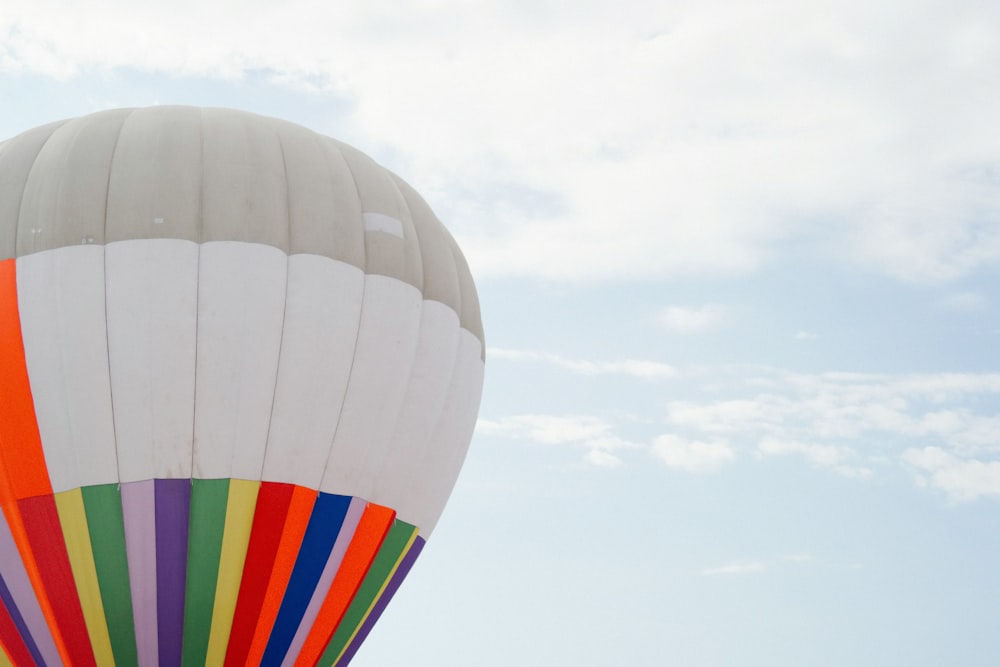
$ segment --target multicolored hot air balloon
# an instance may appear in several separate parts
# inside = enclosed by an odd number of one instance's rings
[[[485,349],[475,287],[459,248],[422,199],[402,180],[349,146],[287,122],[220,108],[157,107],[108,111],[43,126],[0,143],[0,573],[0,640],[7,660],[17,665],[344,665],[350,660],[432,532],[462,464],[479,409]]]

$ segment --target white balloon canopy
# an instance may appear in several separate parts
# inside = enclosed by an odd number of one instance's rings
[[[484,344],[476,290],[459,248],[422,199],[404,182],[353,148],[288,122],[225,109],[156,107],[107,111],[40,127],[0,143],[0,504],[0,643],[15,664],[138,665],[346,664],[409,568],[440,515],[464,459],[477,414],[483,379]]]

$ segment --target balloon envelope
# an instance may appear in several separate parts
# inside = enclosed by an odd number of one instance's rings
[[[230,110],[160,107],[114,110],[39,127],[0,144],[0,601],[0,643],[14,664],[133,665],[346,665],[408,571],[444,508],[472,435],[482,386],[484,346],[476,291],[461,252],[422,199],[403,181],[351,147],[287,122]]]

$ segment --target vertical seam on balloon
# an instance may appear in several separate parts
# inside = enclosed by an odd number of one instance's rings
[[[276,127],[274,132],[277,142],[281,159],[282,169],[284,180],[285,209],[286,223],[284,227],[286,231],[285,246],[286,255],[290,253],[290,232],[292,219],[291,206],[291,192],[284,144],[281,133]]]
[[[410,219],[410,223],[413,228],[413,241],[416,245],[417,249],[416,257],[420,260],[420,283],[419,291],[423,300],[425,292],[424,288],[426,280],[423,257],[423,249],[420,243],[420,236],[417,230],[414,220],[413,212],[409,206],[404,195],[399,186],[394,174],[387,172],[389,182],[396,193],[403,209]],[[404,248],[404,267],[407,256]]]
[[[410,284],[406,277],[406,270],[404,265],[403,279],[385,276],[414,287],[420,296],[418,308],[416,327],[416,341],[413,348],[414,356],[409,357],[409,363],[405,369],[406,377],[405,381],[407,389],[413,373],[416,360],[415,353],[420,340],[422,318],[420,313],[423,309],[423,287],[424,283],[423,268],[421,263],[420,272],[420,288]],[[390,173],[386,180],[397,195],[397,199],[410,219],[410,225],[414,228],[412,233],[413,241],[417,244],[418,256],[421,256],[419,238],[416,232],[416,228],[413,222],[413,214],[396,181],[392,178]],[[358,329],[358,336],[355,340],[355,352],[351,360],[351,370],[348,376],[347,390],[345,396],[350,395],[354,373],[354,365],[357,360],[358,343],[360,339],[361,329],[364,322],[365,303],[363,300]],[[358,181],[351,166],[351,161],[345,158],[345,162],[354,180],[358,195],[358,199],[362,206],[362,217],[364,214],[364,206]],[[397,412],[393,421],[393,428],[387,436],[388,440],[384,443],[385,451],[391,446],[393,434],[402,412]],[[333,441],[335,444],[340,428],[345,401],[341,405]],[[334,456],[333,448],[331,445],[323,471],[324,479]],[[358,489],[370,498],[374,488]],[[368,241],[367,234],[365,238],[365,248],[367,261]],[[365,272],[365,285],[367,286],[370,274]],[[371,161],[367,156],[362,155],[357,159]],[[362,465],[369,463],[370,459],[366,457]],[[407,255],[404,244],[403,252],[404,260]],[[404,388],[404,402],[406,391]]]
[[[195,285],[196,283],[194,310],[194,348],[192,402],[192,411],[190,436],[191,444],[189,460],[189,479],[193,479],[195,474],[194,462],[196,445],[195,438],[196,425],[198,416],[198,364],[199,318],[201,290],[200,276],[202,256],[202,245],[200,241],[196,247],[197,260],[195,270]]]
[[[189,464],[190,478],[193,479],[195,470],[194,463],[196,446],[195,437],[197,420],[198,398],[198,378],[199,321],[201,289],[200,276],[202,256],[202,245],[204,241],[204,182],[205,178],[204,161],[204,109],[199,108],[199,163],[200,173],[198,183],[198,218],[196,222],[197,228],[197,257],[195,281],[196,285],[194,311],[195,328],[194,335],[194,352],[192,401],[191,444]]]
[[[467,261],[454,238],[449,234],[449,247],[456,266],[459,283],[459,308],[458,313],[461,328],[467,330],[480,344],[480,359],[485,363],[486,344],[481,319],[481,311],[478,298]],[[478,319],[478,326],[475,331],[468,325],[465,312],[467,297],[471,297],[475,310],[479,314],[478,318],[473,318],[473,322]],[[470,282],[472,289],[471,293],[465,289]]]
[[[469,269],[465,259],[453,238],[449,245],[452,256],[459,271],[459,309],[457,312],[459,316],[460,328],[467,330],[480,342],[480,357],[485,363],[485,340],[483,336],[475,332],[466,325],[465,317],[466,299],[468,295],[465,288],[465,282],[462,277],[462,273],[469,274]]]
[[[37,165],[38,157],[48,144],[54,134],[70,120],[51,128],[52,130],[39,147],[32,161],[31,167],[27,171],[18,206],[15,229],[14,246],[14,257],[20,256],[19,247],[21,224],[21,213],[23,209],[24,198],[27,190],[27,186],[31,178],[31,175]]]
[[[428,301],[434,300],[455,313],[458,329],[444,396],[439,409],[432,417],[426,439],[415,461],[419,470],[423,470],[425,461],[433,449],[434,434],[439,424],[444,417],[451,387],[456,381],[462,347],[461,340],[462,322],[463,282],[460,274],[464,265],[464,257],[456,253],[457,247],[453,238],[434,216],[432,221],[441,227],[445,248],[454,272],[456,304],[452,306],[440,300],[429,299],[424,290],[421,306],[422,312]],[[406,481],[406,493],[401,493],[400,498],[411,497],[412,489],[418,488],[419,474]],[[413,215],[400,184],[407,185],[399,177],[389,172],[393,182],[403,198],[412,219]],[[418,228],[414,224],[414,230],[419,247],[421,237]],[[410,379],[414,368],[411,366]],[[399,424],[397,419],[397,429]]]
[[[284,250],[285,258],[285,268],[284,297],[282,301],[282,310],[281,327],[279,338],[277,359],[275,365],[275,379],[271,394],[271,404],[268,416],[267,430],[264,448],[261,454],[257,476],[257,481],[263,481],[264,462],[266,461],[269,447],[271,442],[271,435],[277,391],[285,340],[285,328],[287,320],[287,308],[289,293],[289,286],[290,264],[292,255],[291,250],[291,217],[289,212],[287,216],[288,222],[288,239],[287,246]],[[278,139],[282,161],[282,166],[285,177],[286,199],[286,209],[288,205],[288,179],[284,153],[284,148],[279,134]]]
[[[357,358],[358,341],[360,340],[360,334],[361,324],[364,320],[368,278],[369,274],[365,273],[362,281],[361,296],[361,303],[359,311],[358,328],[355,337],[350,367],[348,371],[345,386],[344,395],[338,407],[337,421],[331,439],[327,446],[325,460],[322,473],[319,479],[322,487],[322,481],[326,476],[332,456],[334,443],[336,442],[342,420],[344,407],[351,392],[352,380],[354,376],[354,369]]]
[[[195,439],[195,431],[198,420],[198,327],[199,319],[198,314],[201,307],[201,242],[194,247],[199,259],[195,264],[194,282],[195,286],[194,295],[194,372],[191,382],[195,385],[191,390],[191,454],[188,458],[188,479],[194,479],[194,451],[196,446]]]
[[[264,463],[267,458],[268,451],[271,441],[271,435],[278,384],[282,363],[282,355],[285,345],[285,328],[287,320],[287,308],[289,292],[289,282],[291,255],[285,254],[285,274],[284,297],[282,304],[281,330],[279,336],[278,352],[275,367],[275,379],[271,394],[271,404],[268,416],[267,430],[264,447],[259,464],[259,468],[256,482],[263,482],[263,475]],[[230,461],[230,471],[232,474],[232,461]]]
[[[74,144],[82,131],[81,124],[78,119],[74,119],[57,129],[57,131],[63,127],[72,128],[67,130],[68,136],[68,143]],[[33,254],[44,250],[44,243],[40,249],[38,242],[41,233],[41,229],[38,234],[32,238],[32,248],[29,254]],[[57,206],[50,220],[46,220],[46,224],[51,224],[54,229],[60,218]],[[65,176],[61,170],[57,175],[57,180],[55,184],[57,193],[61,191]],[[54,233],[52,238],[55,239]]]
[[[460,381],[459,375],[463,348],[462,342],[460,314],[456,313],[459,318],[459,329],[456,341],[446,392],[439,411],[432,419],[428,433],[427,442],[416,462],[418,471],[422,473],[429,467],[428,460],[435,448],[434,438],[443,419],[445,419],[448,411],[449,399],[455,391],[456,383]],[[412,492],[414,488],[420,489],[421,476],[417,474],[409,482],[408,491]],[[426,530],[427,526],[418,526],[418,530]]]
[[[403,405],[405,405],[407,396],[409,395],[416,363],[416,353],[419,348],[423,330],[423,311],[426,298],[424,289],[426,284],[423,262],[423,248],[420,243],[420,235],[413,220],[413,212],[410,208],[393,174],[390,173],[389,181],[397,193],[413,227],[413,238],[418,250],[417,256],[421,258],[421,280],[419,308],[416,335],[417,339],[413,355],[406,373]],[[373,496],[378,487],[377,481],[385,470],[395,439],[395,433],[398,428],[403,411],[402,405],[400,409],[396,414],[386,445],[386,457],[381,463],[375,484],[368,492]]]
[[[111,369],[111,346],[107,335],[109,327],[108,306],[108,294],[107,267],[109,243],[108,238],[108,225],[111,194],[111,182],[116,157],[121,137],[128,119],[136,112],[134,108],[125,115],[119,127],[109,159],[108,174],[108,181],[105,190],[104,225],[102,232],[103,248],[104,294],[105,340],[108,363],[108,381],[111,416],[112,435],[114,440],[115,458],[115,463],[117,474],[117,481],[120,485],[121,478],[120,459],[118,449],[117,424],[114,396],[115,390]]]
[[[271,403],[268,415],[267,427],[264,446],[259,463],[259,467],[254,481],[263,482],[264,461],[266,461],[271,441],[271,436],[278,384],[282,365],[282,358],[285,347],[285,330],[287,319],[287,307],[289,295],[289,282],[291,255],[285,254],[285,273],[284,296],[282,303],[282,313],[277,355],[275,366],[274,384],[271,393]],[[232,474],[232,467],[230,469]]]
[[[333,434],[327,446],[325,461],[319,483],[321,488],[326,475],[343,416],[343,411],[347,396],[351,394],[352,379],[354,375],[354,367],[357,360],[358,343],[360,339],[361,326],[364,321],[365,308],[369,274],[368,273],[368,242],[364,240],[364,259],[363,276],[361,286],[361,301],[359,310],[358,327],[355,333],[353,351],[345,385],[344,396],[340,402],[338,409],[337,419]],[[361,215],[357,222],[363,228],[364,205],[362,200],[357,178],[349,160],[345,157],[339,146],[335,146],[343,161],[354,184]],[[361,236],[364,239],[364,231]]]
[[[331,154],[336,150],[336,146],[326,137],[317,133],[312,133],[311,138],[317,150],[323,161],[326,172],[332,180],[336,171]],[[343,261],[349,264],[351,263],[343,257],[349,258],[349,251],[342,251],[338,248],[336,243],[333,243],[330,258],[336,261]],[[292,247],[291,225],[289,225],[289,252]],[[344,256],[341,258],[335,257],[339,250]],[[343,162],[342,156],[339,161]]]

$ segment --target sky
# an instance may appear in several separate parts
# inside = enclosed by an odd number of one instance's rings
[[[0,137],[105,108],[174,104],[233,107],[290,120],[355,145],[414,185],[456,236],[477,279],[487,340],[486,382],[477,430],[451,501],[415,568],[352,664],[445,666],[886,667],[1000,665],[1000,133],[1000,4],[963,0],[555,1],[366,0],[261,2],[5,0],[0,7]]]

